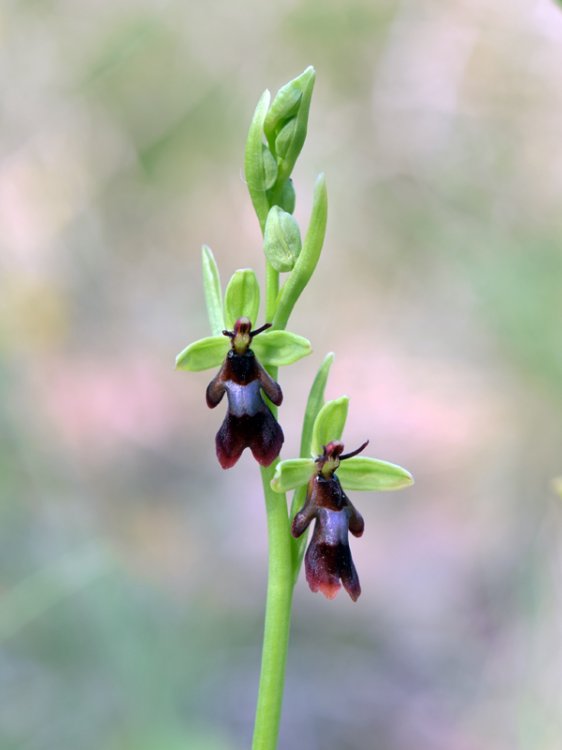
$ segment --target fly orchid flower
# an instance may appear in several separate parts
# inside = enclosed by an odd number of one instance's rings
[[[264,369],[293,363],[311,352],[310,341],[285,330],[271,330],[271,323],[252,331],[252,322],[259,312],[259,288],[255,274],[251,269],[243,269],[235,272],[227,287],[223,304],[218,269],[210,249],[203,247],[203,276],[208,313],[213,335],[192,343],[176,357],[176,368],[195,372],[220,366],[219,371],[207,387],[206,400],[210,408],[217,407],[226,392],[228,401],[227,414],[216,436],[216,452],[220,465],[225,469],[234,466],[245,448],[249,448],[258,462],[267,467],[278,455],[283,443],[283,432],[262,395],[262,391],[276,407],[282,402],[281,388]],[[225,320],[232,326],[232,330],[226,329]]]
[[[364,522],[343,489],[366,490],[388,490],[401,488],[414,483],[411,474],[400,466],[375,459],[357,456],[367,446],[368,441],[352,452],[344,454],[344,446],[340,439],[347,414],[348,398],[342,397],[325,404],[317,413],[312,429],[311,446],[314,457],[285,460],[278,463],[271,485],[275,491],[282,492],[300,487],[306,487],[304,503],[294,517],[291,529],[292,535],[297,538],[302,536],[314,519],[316,525],[305,556],[305,573],[310,589],[314,592],[320,591],[329,599],[334,598],[342,584],[354,602],[362,592],[351,554],[348,537],[349,531],[358,538],[363,534]],[[326,439],[329,434],[333,439]]]
[[[366,447],[368,441],[355,451],[343,456],[344,445],[339,441],[334,441],[324,446],[322,455],[316,458],[317,472],[308,482],[305,504],[293,519],[291,533],[296,538],[300,537],[308,527],[312,520],[316,521],[312,539],[305,556],[305,568],[306,578],[310,588],[314,592],[320,591],[328,598],[333,599],[340,588],[340,580],[354,602],[361,593],[359,579],[351,555],[348,539],[348,531],[359,538],[364,532],[364,521],[343,490],[335,473],[341,461],[356,455]]]
[[[224,330],[222,334],[230,338],[232,346],[220,370],[207,387],[206,398],[209,408],[217,407],[226,392],[228,400],[227,414],[216,436],[216,451],[219,462],[223,468],[230,468],[237,462],[244,449],[249,447],[257,461],[267,467],[279,455],[284,439],[281,427],[262,398],[261,391],[277,406],[281,404],[283,396],[279,384],[274,381],[260,364],[250,346],[254,337],[271,327],[269,323],[256,330],[251,330],[251,321],[243,316],[235,322],[233,331]]]

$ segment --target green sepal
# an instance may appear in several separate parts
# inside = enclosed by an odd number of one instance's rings
[[[260,291],[255,272],[251,269],[240,269],[235,272],[229,282],[225,294],[224,304],[226,325],[232,329],[236,320],[242,317],[247,317],[251,322],[253,326],[256,326],[259,309],[260,297]]]
[[[292,271],[302,247],[302,243],[298,224],[292,215],[277,206],[273,206],[269,212],[265,227],[263,248],[267,259],[274,269],[279,272]]]
[[[262,153],[264,176],[264,188],[266,191],[273,187],[276,181],[278,172],[277,161],[269,149],[265,144],[262,144]]]
[[[262,364],[276,367],[291,364],[310,354],[312,351],[311,343],[305,338],[287,331],[276,330],[272,330],[261,334],[252,340],[251,347],[255,354]]]
[[[213,336],[198,340],[192,343],[176,356],[176,369],[190,371],[200,371],[216,367],[221,365],[227,355],[230,344],[228,339],[224,336]]]
[[[265,118],[263,125],[263,129],[266,137],[271,147],[273,147],[277,135],[282,128],[284,124],[295,116],[302,98],[302,91],[298,84],[298,78],[283,86],[277,93],[273,100]]]
[[[285,211],[291,214],[294,212],[296,203],[296,194],[292,178],[288,178],[285,182],[281,190],[275,195],[276,204]]]
[[[205,245],[202,248],[202,267],[204,294],[212,336],[217,336],[221,334],[225,327],[224,321],[222,296],[219,271],[211,249]]]
[[[382,491],[397,490],[411,485],[415,482],[410,472],[398,465],[368,457],[356,456],[341,462],[337,471],[337,475],[343,487],[348,490]]]
[[[284,160],[288,153],[297,130],[298,124],[296,118],[294,118],[286,123],[280,131],[275,140],[275,151],[279,160]]]
[[[340,440],[344,429],[348,411],[349,399],[346,395],[341,397],[327,402],[320,410],[315,420],[312,432],[311,451],[313,458],[322,455],[324,446],[333,441]]]
[[[263,125],[270,101],[270,92],[266,89],[258,102],[249,130],[246,143],[244,168],[246,182],[254,208],[258,217],[262,233],[269,209],[269,203],[266,193],[268,180],[271,176],[270,168],[264,164],[264,158]]]
[[[313,459],[305,458],[283,460],[278,463],[273,477],[270,484],[272,489],[276,492],[283,493],[307,483],[313,475],[315,471],[315,463]]]
[[[290,175],[306,139],[309,111],[315,79],[315,69],[310,65],[302,74],[282,87],[275,98],[290,104],[294,109],[294,104],[297,104],[295,114],[291,117],[291,108],[286,109],[288,116],[280,118],[275,116],[275,111],[270,120],[272,126],[275,120],[275,127],[269,127],[269,122],[267,136],[272,152],[277,155],[279,167],[278,181],[281,185]],[[301,93],[300,98],[296,97],[295,90]],[[275,146],[271,143],[275,136]]]

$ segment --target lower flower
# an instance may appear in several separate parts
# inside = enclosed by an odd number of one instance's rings
[[[322,592],[329,600],[335,597],[342,584],[354,602],[361,594],[359,579],[352,559],[348,541],[349,532],[358,537],[362,535],[364,528],[364,521],[343,490],[335,472],[341,461],[357,453],[342,455],[344,445],[338,441],[333,441],[324,446],[323,454],[316,459],[317,474],[309,480],[305,503],[293,520],[291,532],[295,538],[301,536],[313,519],[315,523],[313,536],[305,556],[305,568],[306,578],[312,592]]]

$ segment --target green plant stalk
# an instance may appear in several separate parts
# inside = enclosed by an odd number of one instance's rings
[[[277,462],[261,469],[266,508],[269,550],[267,594],[261,667],[252,750],[276,750],[281,713],[290,627],[293,587],[291,540],[285,496],[277,494],[271,489],[270,484]]]
[[[268,580],[261,667],[252,750],[276,750],[281,713],[290,627],[293,589],[295,581],[292,539],[286,497],[273,492],[270,486],[278,459],[272,465],[261,469],[265,500],[268,534]],[[271,322],[274,329],[284,330],[294,306],[316,267],[324,238],[326,227],[327,201],[325,182],[322,174],[316,182],[310,224],[301,254],[289,279],[279,291],[279,273],[266,261],[266,291],[265,310],[266,322]],[[274,202],[267,197],[262,181],[261,162],[261,136],[264,120],[270,101],[269,92],[265,92],[257,106],[248,137],[245,160],[245,171],[250,193],[263,236],[268,213]],[[276,195],[293,167],[279,177],[270,195]],[[272,379],[277,380],[277,368],[267,367]],[[270,404],[273,414],[278,411]]]
[[[262,467],[261,471],[266,511],[268,538],[268,577],[261,665],[252,750],[276,750],[283,697],[294,585],[290,525],[285,495],[279,495],[271,489],[270,483],[279,459],[268,467]],[[266,262],[266,319],[269,323],[274,317],[278,292],[279,274]],[[278,367],[267,367],[272,379],[277,380]],[[277,409],[273,404],[269,404],[273,414],[277,416]]]
[[[276,302],[279,290],[279,272],[274,269],[268,261],[266,267],[266,299],[265,322],[272,322],[275,314]]]

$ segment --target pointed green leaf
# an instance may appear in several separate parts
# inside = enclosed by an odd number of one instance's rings
[[[313,457],[321,455],[323,451],[323,446],[330,442],[341,439],[345,425],[348,410],[349,400],[348,396],[343,396],[337,399],[329,401],[322,407],[315,420],[312,433],[311,450]]]
[[[266,194],[267,186],[271,176],[270,166],[264,164],[263,124],[270,102],[270,93],[267,89],[262,95],[258,103],[250,126],[245,148],[245,178],[252,202],[260,223],[260,227],[263,231],[270,206]]]
[[[313,425],[316,418],[324,403],[324,394],[330,369],[334,359],[335,354],[329,353],[325,358],[317,373],[310,391],[307,402],[301,437],[300,456],[306,457],[311,455],[311,445]],[[293,574],[295,582],[298,575],[304,554],[308,536],[305,534],[297,539],[291,539]],[[306,487],[298,487],[293,495],[291,506],[290,516],[292,519],[304,504],[306,493]]]
[[[276,492],[283,493],[300,485],[306,484],[315,472],[315,463],[313,459],[303,458],[281,461],[277,466],[271,484],[272,489]]]
[[[229,282],[225,294],[225,318],[226,324],[231,330],[239,317],[248,317],[254,327],[256,326],[259,309],[260,297],[259,285],[255,274],[252,269],[240,269],[235,272]]]
[[[337,475],[343,487],[349,490],[383,491],[400,489],[414,483],[412,475],[405,469],[397,465],[380,460],[361,456],[357,456],[341,462],[337,471]]]
[[[330,369],[335,357],[334,353],[329,353],[325,358],[318,371],[315,378],[308,397],[303,424],[301,439],[301,445],[300,456],[311,456],[311,446],[313,425],[324,403],[324,394]]]
[[[223,313],[223,306],[219,272],[217,265],[212,252],[208,246],[204,245],[202,248],[202,267],[204,292],[208,316],[210,324],[212,335],[217,336],[221,334],[225,327]]]
[[[277,206],[273,206],[269,212],[265,227],[263,248],[267,259],[275,270],[281,272],[292,271],[301,249],[302,243],[298,224],[292,215]]]
[[[252,349],[259,360],[265,365],[278,366],[289,365],[310,354],[312,350],[310,342],[305,338],[287,331],[270,330],[256,337],[252,342]]]
[[[314,192],[312,210],[309,226],[304,240],[302,249],[293,269],[279,293],[277,308],[273,322],[275,328],[285,328],[293,307],[312,276],[319,259],[326,231],[327,215],[327,195],[325,179],[322,173],[317,179]]]
[[[220,366],[228,353],[229,345],[228,339],[224,336],[214,336],[205,338],[194,342],[184,349],[176,358],[176,369],[191,371],[199,371]]]

